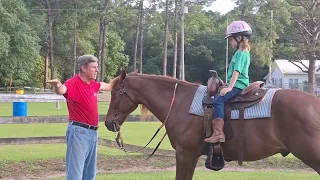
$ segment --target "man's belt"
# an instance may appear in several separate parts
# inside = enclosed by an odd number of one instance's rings
[[[98,128],[98,126],[87,125],[87,124],[82,123],[74,121],[72,121],[71,124],[74,125],[79,126],[84,128],[89,129],[96,131]]]

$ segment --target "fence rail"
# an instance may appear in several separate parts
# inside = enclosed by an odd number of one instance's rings
[[[315,95],[320,96],[320,85],[315,83],[311,84],[305,83],[268,83],[267,86],[271,87],[275,87],[285,89],[294,89],[306,92],[310,92],[309,89],[311,87],[313,87],[314,93]]]
[[[47,89],[34,87],[24,86],[18,86],[14,87],[0,87],[0,93],[15,94],[16,90],[18,90],[22,89],[26,92],[24,93],[54,93],[53,89]]]
[[[41,94],[21,94],[23,95],[17,94],[0,94],[0,102],[65,102],[66,100],[63,95],[59,95],[52,93],[43,93]],[[98,96],[98,102],[110,102],[110,95],[107,93],[100,93],[96,96]]]

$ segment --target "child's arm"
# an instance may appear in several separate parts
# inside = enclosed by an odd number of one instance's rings
[[[239,72],[238,71],[234,71],[231,79],[228,87],[231,89],[233,88],[236,82],[239,75]]]
[[[232,90],[236,82],[239,75],[239,72],[238,71],[234,71],[228,87],[227,88],[223,88],[220,92],[220,96],[224,96],[224,95]]]

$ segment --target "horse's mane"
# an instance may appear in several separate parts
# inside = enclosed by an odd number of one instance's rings
[[[176,78],[169,76],[160,75],[146,74],[134,72],[130,72],[132,73],[127,74],[127,77],[139,77],[148,79],[152,79],[161,80],[167,82],[174,83],[179,82],[180,85],[198,86],[202,84],[200,83],[192,83],[184,80],[180,80]],[[140,120],[144,120],[148,119],[150,112],[147,107],[143,106],[145,105],[140,104],[140,108],[141,112]],[[112,85],[116,85],[119,80],[120,80],[121,76],[121,75],[118,76],[111,81],[115,81],[116,82]]]
[[[162,80],[168,82],[170,82],[174,83],[179,82],[179,84],[188,85],[197,86],[201,84],[202,83],[194,83],[183,80],[180,80],[176,78],[169,76],[160,75],[148,74],[144,74],[133,72],[131,73],[129,73],[128,76],[135,76],[144,78],[153,79]]]

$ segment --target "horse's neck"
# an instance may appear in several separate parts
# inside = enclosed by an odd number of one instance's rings
[[[176,82],[171,82],[167,80],[157,79],[151,79],[145,78],[139,82],[144,83],[139,86],[144,88],[139,88],[137,94],[141,94],[141,104],[148,108],[149,111],[153,114],[162,122],[164,122],[168,113],[174,93],[175,89]],[[189,85],[185,84],[187,83],[178,83],[176,90],[176,95],[174,104],[182,98],[177,98],[179,97],[183,97],[187,95],[191,89],[196,87]]]

